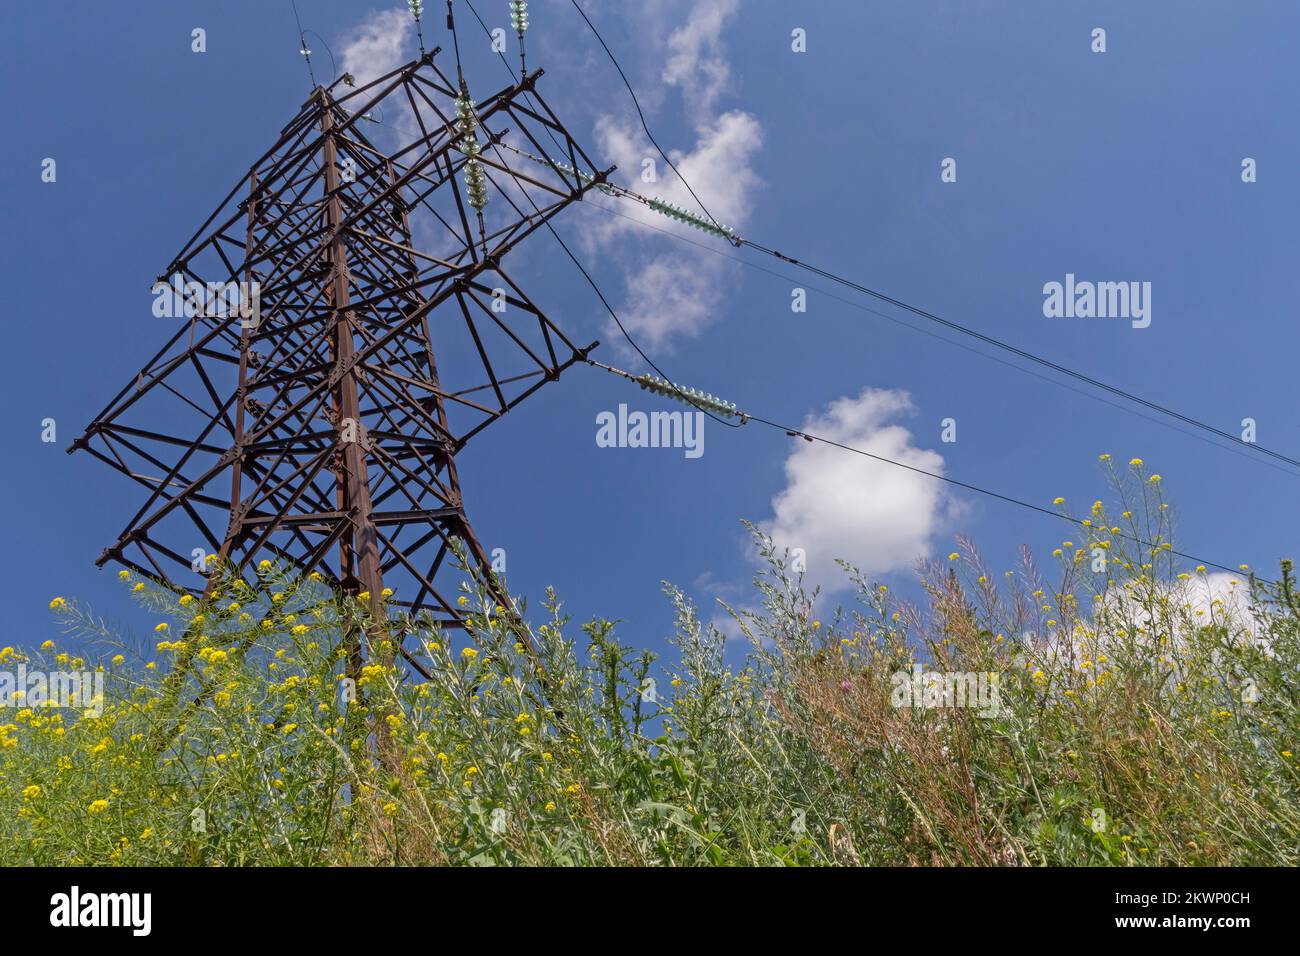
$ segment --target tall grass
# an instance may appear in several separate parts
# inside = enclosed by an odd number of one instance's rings
[[[147,642],[120,635],[74,602],[53,601],[66,631],[101,652],[108,690],[100,713],[21,707],[0,715],[0,863],[42,864],[1035,865],[1296,864],[1300,851],[1297,675],[1300,671],[1300,606],[1289,561],[1275,583],[1183,567],[1172,553],[1169,511],[1141,465],[1115,472],[1116,512],[1097,502],[1043,570],[1026,554],[1018,568],[995,573],[966,542],[948,559],[920,567],[921,601],[909,604],[848,568],[857,602],[829,613],[767,539],[755,537],[764,561],[750,607],[730,610],[749,647],[743,656],[672,586],[665,590],[677,613],[669,666],[622,644],[607,620],[573,628],[553,593],[533,615],[537,658],[524,649],[515,620],[475,590],[461,596],[471,627],[455,638],[407,621],[407,645],[430,679],[393,661],[395,628],[378,628],[360,603],[266,565],[247,583],[220,567],[212,601],[185,600],[125,575],[161,628]],[[996,679],[994,706],[899,706],[899,676],[924,672]],[[3,665],[53,670],[85,667],[50,641],[43,648],[0,650]],[[369,662],[351,687],[345,634],[369,633]]]

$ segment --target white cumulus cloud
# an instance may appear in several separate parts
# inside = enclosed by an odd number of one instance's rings
[[[842,558],[872,576],[908,567],[930,550],[932,538],[953,510],[953,502],[940,481],[822,443],[797,440],[785,464],[786,486],[772,500],[773,516],[759,527],[773,538],[778,548],[802,549],[806,557],[805,582],[832,591],[852,586],[835,561]],[[914,409],[905,392],[865,388],[856,396],[834,400],[823,413],[811,415],[801,427],[807,432],[937,474],[943,474],[944,459],[936,452],[915,447],[911,431],[893,420]]]

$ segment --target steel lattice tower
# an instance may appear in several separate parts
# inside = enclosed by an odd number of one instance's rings
[[[203,283],[203,303],[74,443],[145,486],[147,496],[118,539],[96,562],[116,561],[179,592],[203,593],[205,581],[191,567],[195,548],[219,555],[247,575],[261,558],[291,563],[304,574],[316,571],[347,594],[369,593],[376,607],[384,587],[395,589],[389,608],[427,613],[443,627],[462,623],[445,583],[455,540],[492,587],[488,560],[466,516],[455,458],[471,438],[591,351],[574,345],[503,269],[504,256],[585,191],[606,181],[535,89],[540,70],[474,104],[434,63],[437,49],[357,89],[348,76],[314,91],[277,140],[183,248],[159,283]],[[217,301],[209,282],[241,283],[260,292],[260,314],[252,320]],[[517,170],[519,151],[563,157]],[[379,147],[362,134],[363,123],[377,121]]]

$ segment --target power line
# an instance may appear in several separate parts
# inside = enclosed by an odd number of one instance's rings
[[[964,325],[944,318],[850,279],[736,235],[720,225],[655,140],[649,128],[635,92],[619,62],[577,0],[571,0],[617,70],[632,99],[642,126],[652,144],[682,181],[703,212],[722,235],[737,246],[747,245],[763,253],[928,320],[1076,380],[1236,444],[1242,445],[1299,469],[1299,460],[1253,442],[1245,442],[1237,436],[1174,409],[1065,366]],[[634,198],[654,208],[656,203],[643,197],[625,193],[623,198]]]
[[[1300,469],[1300,460],[1291,457],[1258,444],[1245,442],[1235,435],[1164,405],[1105,382],[962,324],[949,320],[840,275],[794,258],[747,239],[739,239],[740,243],[826,279],[868,295],[896,307],[1029,361],[1219,437],[1250,448]]]
[[[619,74],[632,99],[643,129],[655,149],[686,187],[691,196],[716,227],[719,224],[669,157],[660,147],[650,130],[635,92],[619,62],[577,0],[570,0],[591,30]]]
[[[1300,479],[1300,472],[1252,455],[1238,446],[1248,444],[1234,439],[1232,445],[1224,445],[1208,436],[1078,387],[993,354],[978,349],[855,300],[838,295],[821,286],[807,284],[809,289],[850,307],[884,319],[901,327],[1038,379],[1043,382],[1069,390],[1076,394],[1168,429],[1221,450],[1226,451],[1295,479]],[[637,217],[627,215],[603,203],[590,201],[589,205],[602,211],[691,246],[786,282],[799,281],[779,271],[705,243],[696,241],[673,230],[662,228]],[[631,193],[623,198],[644,199]]]
[[[300,54],[304,57],[309,75],[312,89],[315,90],[317,86],[311,61],[311,52],[307,45],[307,43],[296,3],[296,0],[290,0],[300,38]]]
[[[914,466],[746,412],[734,412],[740,419],[739,424],[723,420],[702,405],[695,390],[677,385],[637,344],[591,275],[548,221],[547,228],[586,280],[631,346],[666,382],[658,384],[588,358],[587,363],[691,405],[727,427],[738,428],[751,421],[782,431],[787,435],[843,450],[1022,508],[1088,528],[1083,519],[1073,518],[1013,496]],[[644,129],[652,144],[682,181],[712,224],[711,232],[728,237],[736,246],[748,245],[768,255],[968,335],[1142,405],[1238,443],[1245,444],[1231,434],[1070,369],[975,330],[950,321],[838,275],[740,237],[718,223],[653,138],[632,87],[616,58],[578,3],[571,1],[598,39],[629,91]],[[1160,546],[1119,530],[1111,534],[1152,550],[1164,550],[1172,555],[1229,573],[1240,573],[1229,566],[1177,550]],[[662,205],[621,187],[614,187],[610,194],[638,201],[663,213]],[[1252,446],[1299,468],[1300,462],[1258,446]],[[490,33],[470,0],[465,1],[485,31]],[[536,204],[526,190],[521,190],[536,210]],[[531,158],[554,166],[554,161]],[[509,69],[509,64],[501,54],[502,63]]]
[[[819,443],[887,464],[972,492],[1048,516],[1067,521],[1087,530],[1096,528],[1085,523],[1085,519],[1075,518],[1019,498],[921,468],[797,428],[758,416],[746,411],[738,410],[734,413],[741,419],[741,424],[751,421],[782,431],[788,436]],[[1236,574],[1242,572],[1229,566],[1174,549],[1166,548],[1123,531],[1111,531],[1112,534],[1154,551],[1161,550],[1197,564]],[[589,365],[645,386],[643,377],[588,359]],[[672,391],[659,391],[669,397],[685,400],[680,394],[682,387],[676,385]]]
[[[594,292],[624,338],[639,356],[662,378],[672,382],[672,378],[655,363],[641,347],[626,328],[621,319],[589,272],[560,236],[549,220],[544,220],[544,225],[568,257],[572,261]],[[691,402],[698,409],[720,424],[733,428],[739,426],[716,415],[702,404]],[[486,34],[491,37],[490,31],[474,6],[471,0],[464,0]],[[520,186],[520,191],[540,215],[540,210],[526,189]],[[498,55],[513,80],[513,73],[503,53],[498,50]],[[529,156],[534,160],[547,163],[554,168],[554,161]],[[559,143],[555,141],[553,132],[548,131],[557,149],[562,151]],[[499,151],[501,144],[493,143],[493,148]],[[525,155],[520,150],[506,146],[513,151]],[[508,167],[503,158],[502,163]],[[506,196],[508,202],[514,203]]]

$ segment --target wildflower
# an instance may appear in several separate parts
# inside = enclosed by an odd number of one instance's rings
[[[288,735],[292,733],[297,729],[298,725],[297,723],[288,723],[283,728],[283,734]]]
[[[467,595],[460,595],[457,599],[457,605],[462,608],[466,607],[469,603]]]
[[[1148,483],[1159,483],[1161,480],[1161,476],[1158,474],[1154,474],[1148,477]]]
[[[119,579],[123,581],[129,580],[130,576],[129,571],[125,570],[121,570],[118,574]]]
[[[55,645],[52,640],[47,640],[41,644],[41,649],[46,650],[54,649]]]
[[[108,807],[108,801],[104,799],[98,799],[89,804],[88,808],[88,812],[93,814],[105,811]]]
[[[385,587],[381,592],[381,597],[386,598],[391,597],[394,593],[393,589]]]
[[[551,812],[555,810],[557,806],[554,801],[548,801],[544,808],[546,812]]]
[[[306,625],[298,624],[291,629],[291,634],[298,636],[306,634],[309,629]]]
[[[1110,460],[1112,456],[1108,453],[1104,453],[1099,456],[1099,460],[1104,462]]]
[[[956,551],[949,554],[948,559],[950,561],[955,561],[958,559],[959,555]]]
[[[132,589],[134,593],[135,592],[139,592],[143,590],[145,586],[143,582],[137,582]]]
[[[258,570],[264,572],[269,570],[272,566],[271,560],[265,559],[258,562]]]
[[[111,663],[116,666],[120,665],[124,662],[125,658],[122,654],[117,654],[111,659]]]
[[[29,800],[33,799],[40,795],[41,791],[41,786],[33,784],[26,787],[22,792],[24,799]]]
[[[156,633],[165,633],[169,629],[169,625],[165,622],[160,622],[162,623],[157,624],[154,629]]]
[[[178,603],[182,606],[187,606],[192,603],[193,599],[192,595],[188,594],[183,594],[179,599]]]
[[[1053,504],[1057,506],[1062,506],[1065,502],[1065,497],[1057,497],[1053,499]]]
[[[369,590],[360,592],[357,596],[357,600],[361,602],[369,601],[371,596]]]
[[[399,808],[395,802],[389,802],[384,805],[382,809],[385,814],[389,816],[395,816]]]
[[[468,660],[472,660],[478,656],[478,652],[475,648],[466,647],[461,652],[462,657]]]
[[[1143,459],[1134,457],[1136,458],[1131,459],[1129,463],[1131,467],[1137,468],[1142,467],[1144,463]]]
[[[49,608],[52,610],[57,610],[66,606],[66,600],[62,597],[54,597],[49,603]]]

